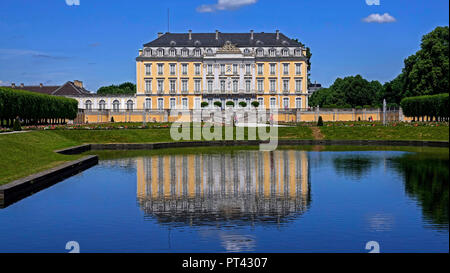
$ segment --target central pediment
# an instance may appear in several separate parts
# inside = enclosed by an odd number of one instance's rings
[[[241,52],[239,48],[238,48],[229,41],[227,41],[222,48],[218,49],[217,52],[219,54],[240,54]]]

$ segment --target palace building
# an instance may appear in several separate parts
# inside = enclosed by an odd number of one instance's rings
[[[306,51],[302,45],[277,30],[275,33],[259,33],[252,31],[248,33],[222,33],[218,31],[214,33],[160,33],[156,39],[144,45],[136,59],[137,79],[137,107],[157,110],[178,108],[185,109],[199,109],[202,102],[208,102],[210,108],[218,100],[224,108],[227,101],[233,101],[236,108],[242,100],[250,107],[251,102],[258,101],[260,109],[278,108],[283,109],[300,109],[308,107],[308,97]]]

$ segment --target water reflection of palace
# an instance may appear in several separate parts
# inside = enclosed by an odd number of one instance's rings
[[[196,225],[215,225],[219,222],[232,221],[238,224],[245,224],[257,222],[263,223],[277,223],[282,222],[305,211],[310,201],[308,155],[303,151],[277,151],[271,152],[246,151],[230,154],[166,155],[137,158],[137,191],[139,203],[147,215],[155,217],[162,223],[174,223]]]

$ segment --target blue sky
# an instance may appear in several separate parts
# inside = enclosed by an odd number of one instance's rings
[[[368,5],[365,0],[348,0],[344,1],[318,0],[168,0],[161,1],[145,0],[112,1],[100,0],[1,0],[0,8],[0,85],[8,85],[12,82],[18,83],[55,85],[76,79],[82,80],[90,91],[96,91],[99,86],[128,81],[135,82],[135,58],[142,45],[156,38],[158,32],[167,32],[167,9],[170,8],[170,32],[186,32],[191,29],[195,32],[213,32],[217,29],[222,32],[247,32],[252,29],[258,32],[273,32],[277,29],[292,38],[297,38],[310,47],[313,53],[311,79],[328,86],[338,77],[360,74],[369,80],[390,81],[402,70],[404,58],[419,50],[421,36],[439,26],[449,25],[449,0],[378,0],[379,5]],[[79,5],[69,5],[65,2],[79,1]]]

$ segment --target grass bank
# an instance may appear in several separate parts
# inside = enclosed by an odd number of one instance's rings
[[[90,129],[86,130],[63,129],[51,130],[41,130],[17,134],[0,134],[0,185],[32,174],[81,157],[77,155],[60,155],[52,151],[85,143],[139,143],[168,142],[172,141],[169,128],[135,129],[123,129],[101,130]],[[428,126],[392,126],[384,127],[380,126],[372,127],[368,126],[364,123],[356,124],[357,126],[346,124],[320,127],[321,132],[325,139],[386,140],[430,140],[449,141],[449,126],[436,127]],[[278,128],[278,138],[283,139],[314,139],[311,129],[312,124],[302,126],[284,127]]]

